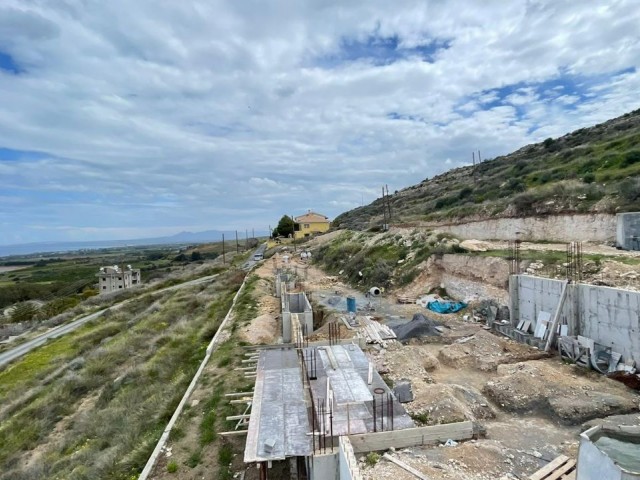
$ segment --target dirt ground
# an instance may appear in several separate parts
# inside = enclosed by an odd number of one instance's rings
[[[621,384],[597,375],[578,370],[534,348],[485,331],[480,324],[462,320],[462,315],[433,315],[446,326],[442,336],[413,341],[406,345],[395,342],[384,349],[371,349],[369,355],[379,371],[395,382],[402,379],[410,380],[415,400],[404,405],[408,412],[429,426],[467,420],[479,422],[486,430],[486,438],[464,442],[452,447],[415,447],[392,453],[431,479],[508,480],[525,478],[560,454],[576,457],[581,422],[592,418],[637,411],[639,397]],[[352,289],[314,267],[309,267],[304,287],[310,292],[334,290],[343,295],[352,294]],[[361,456],[361,467],[366,479],[413,479],[412,475],[384,459],[371,468]],[[410,318],[413,313],[425,311],[423,307],[413,304],[405,305],[394,303],[396,297],[388,291],[388,298],[373,314],[381,319]]]
[[[385,349],[375,344],[367,352],[379,372],[393,382],[405,379],[411,382],[414,400],[403,405],[418,423],[432,425],[471,420],[479,424],[486,435],[452,446],[413,447],[389,453],[418,470],[431,480],[523,480],[560,454],[576,457],[581,423],[587,420],[617,414],[638,413],[639,396],[617,382],[568,366],[536,349],[484,331],[482,324],[463,320],[464,313],[445,315],[428,312],[429,317],[442,323],[442,334],[425,339],[412,339],[405,345],[390,341]],[[360,312],[390,325],[409,321],[415,313],[427,313],[422,305],[397,303],[398,294],[424,294],[430,278],[420,278],[404,292],[386,292],[382,298],[366,299],[357,291],[290,252],[276,255],[262,263],[254,272],[260,279],[256,287],[257,308],[255,318],[239,331],[240,338],[252,344],[271,344],[280,341],[280,305],[274,294],[273,276],[277,268],[289,268],[297,274],[300,288],[311,298],[315,311],[322,305],[324,325],[313,334],[312,339],[328,338],[326,322],[339,320],[344,314],[342,307],[332,307],[329,301],[332,297],[356,296]],[[416,477],[383,458],[374,466],[368,465],[363,454],[358,459],[365,479],[411,480]],[[184,478],[207,478],[207,466],[216,462],[215,452],[208,452],[211,456]],[[198,415],[199,401],[211,386],[203,383],[191,398],[191,411]],[[187,442],[184,451],[168,451],[170,455],[183,461],[192,449]],[[326,235],[308,242],[311,248],[331,239]],[[499,242],[484,242],[488,249],[506,247]],[[240,456],[233,459],[237,471],[244,470]],[[168,458],[165,454],[157,471],[163,471]],[[244,437],[234,440],[240,452]],[[342,328],[343,337],[356,333]],[[209,365],[210,374],[215,374],[217,365]],[[252,478],[255,469],[249,469],[246,478]],[[173,478],[166,474],[154,478]],[[548,245],[532,244],[532,247],[544,247]],[[196,438],[198,432],[187,432]],[[368,301],[374,310],[368,310]]]

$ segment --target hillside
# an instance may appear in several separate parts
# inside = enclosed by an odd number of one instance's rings
[[[526,146],[508,155],[485,161],[475,166],[457,168],[394,193],[390,198],[393,224],[416,222],[452,222],[500,217],[520,217],[566,213],[614,213],[640,209],[640,109],[592,127],[580,129],[555,139],[548,139],[541,143]],[[383,224],[383,203],[381,198],[372,203],[341,214],[334,221],[335,227],[361,230],[375,227]]]

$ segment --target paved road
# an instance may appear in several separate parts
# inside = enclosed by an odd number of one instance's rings
[[[258,246],[256,250],[252,253],[248,260],[243,264],[243,270],[247,271],[251,269],[258,261],[253,260],[254,256],[254,255],[259,254],[263,255],[266,250],[267,246],[267,244],[266,243]]]
[[[0,367],[1,367],[29,352],[53,338],[57,338],[75,330],[84,324],[99,317],[108,309],[122,306],[138,299],[140,297],[135,297],[116,304],[69,323],[56,327],[41,335],[23,343],[14,348],[0,354]],[[169,291],[200,284],[208,282],[216,278],[219,275],[211,275],[168,287],[152,292],[141,292],[141,296],[145,293],[157,293]]]

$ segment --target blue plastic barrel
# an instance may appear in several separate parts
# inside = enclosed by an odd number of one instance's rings
[[[347,311],[350,313],[356,313],[356,301],[355,297],[349,296],[348,296],[346,300],[347,302]]]

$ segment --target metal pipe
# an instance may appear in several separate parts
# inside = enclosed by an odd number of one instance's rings
[[[376,398],[374,394],[373,401],[373,423],[374,433],[377,432],[377,428],[376,407]]]

